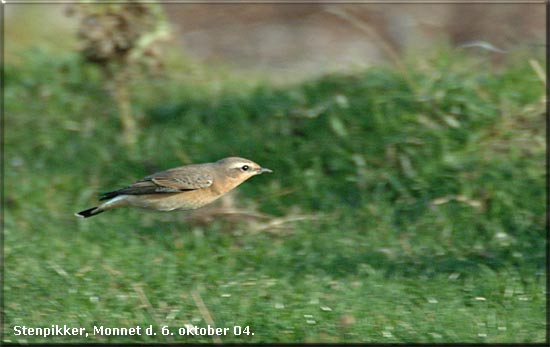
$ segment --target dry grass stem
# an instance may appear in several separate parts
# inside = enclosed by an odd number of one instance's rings
[[[538,61],[534,59],[529,59],[529,63],[532,68],[537,76],[546,87],[546,75],[543,68],[542,67]]]
[[[191,290],[191,295],[195,303],[195,304],[199,310],[203,319],[206,323],[214,328],[216,328],[216,326],[212,317],[209,311],[201,297],[199,292],[195,290]],[[221,344],[222,342],[221,338],[217,335],[213,335],[212,338],[214,343],[216,343]]]
[[[399,53],[393,48],[378,34],[376,30],[366,23],[342,8],[335,6],[325,6],[325,11],[339,17],[353,25],[364,32],[376,42],[379,44],[381,50],[391,59],[394,64],[401,72],[411,87],[416,85],[415,81],[411,77],[407,69],[402,62]]]
[[[293,215],[295,216],[290,216],[277,218],[273,218],[269,221],[258,225],[253,228],[253,232],[258,232],[265,231],[273,233],[275,232],[275,229],[279,229],[288,224],[293,223],[298,221],[311,220],[318,220],[323,217],[316,215]]]
[[[132,283],[132,287],[137,295],[139,299],[141,302],[142,306],[146,308],[146,310],[158,327],[162,326],[161,322],[160,321],[157,317],[156,312],[154,308],[143,290],[138,284],[134,283]],[[167,334],[167,338],[171,341],[173,341],[173,337]]]

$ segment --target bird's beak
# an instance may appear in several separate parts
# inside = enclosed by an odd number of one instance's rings
[[[271,173],[272,173],[272,170],[271,170],[267,168],[260,168],[259,170],[259,174],[266,172]]]

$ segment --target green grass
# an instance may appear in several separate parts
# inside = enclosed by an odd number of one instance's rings
[[[544,250],[544,89],[525,57],[516,57],[497,69],[483,58],[469,57],[447,48],[407,64],[414,86],[397,71],[381,66],[351,75],[330,75],[298,85],[279,87],[206,70],[189,77],[143,78],[130,82],[140,126],[137,148],[129,151],[122,142],[116,108],[103,89],[98,73],[71,55],[53,57],[39,50],[27,53],[24,63],[6,66],[5,97],[5,284],[5,340],[15,342],[213,342],[211,337],[160,336],[160,326],[206,325],[205,307],[217,327],[249,326],[254,335],[221,336],[222,342],[537,342],[545,341]],[[130,210],[112,211],[90,219],[77,219],[72,213],[94,205],[97,193],[114,189],[158,170],[189,163],[213,161],[229,155],[244,156],[274,170],[274,174],[255,177],[237,190],[236,206],[269,214],[273,220],[299,214],[312,217],[259,233],[248,219],[218,218],[203,224],[185,220],[183,212],[167,214]],[[54,324],[84,327],[91,333],[94,326],[122,327],[155,325],[158,336],[108,337],[38,337],[13,335],[13,326],[46,327]]]

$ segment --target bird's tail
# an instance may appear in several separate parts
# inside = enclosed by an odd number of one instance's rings
[[[97,207],[93,207],[79,212],[75,214],[76,216],[86,218],[94,216],[101,213],[105,211],[106,210],[100,209]]]

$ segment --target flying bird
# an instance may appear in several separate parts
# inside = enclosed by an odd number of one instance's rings
[[[124,188],[102,194],[99,201],[106,201],[99,205],[79,212],[75,216],[87,218],[115,208],[128,207],[134,207],[159,211],[188,210],[196,209],[213,202],[251,177],[266,172],[272,173],[272,170],[265,168],[250,160],[237,157],[227,157],[216,162],[181,166],[147,176]]]

